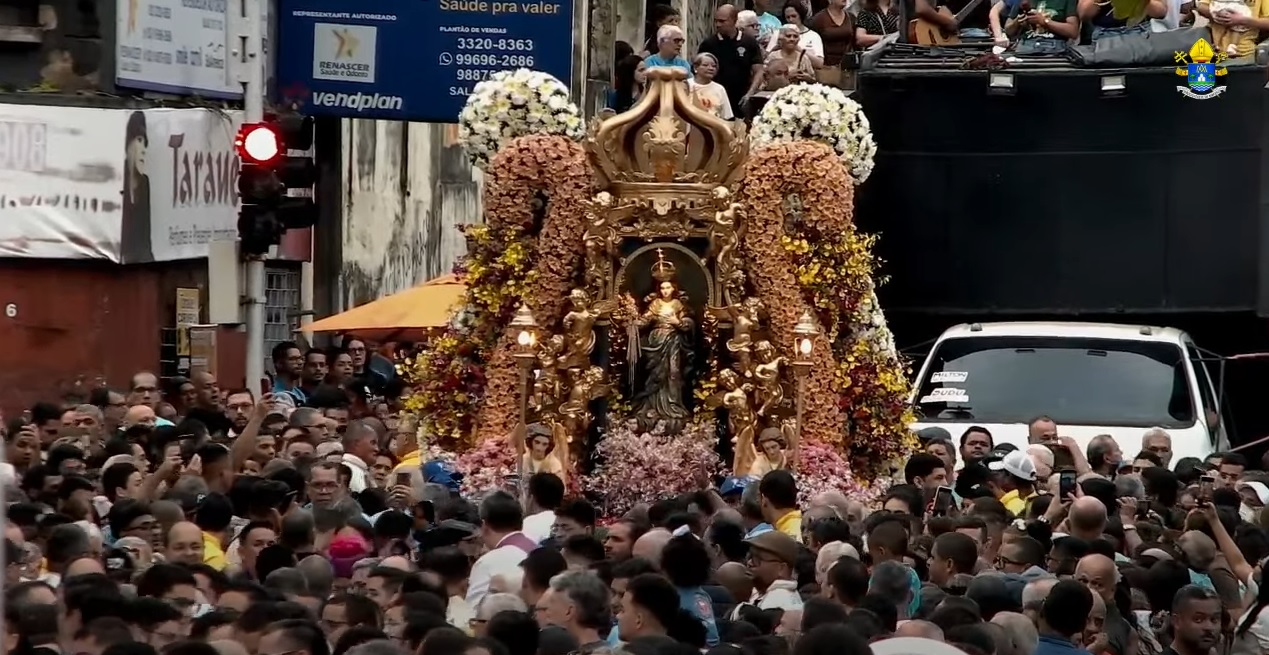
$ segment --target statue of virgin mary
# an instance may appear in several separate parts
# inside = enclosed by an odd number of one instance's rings
[[[659,423],[666,434],[682,432],[691,416],[684,403],[685,373],[692,346],[695,324],[683,294],[676,285],[676,271],[674,263],[665,259],[662,250],[657,249],[657,261],[652,265],[651,275],[657,283],[656,291],[645,298],[646,308],[629,326],[630,344],[639,346],[630,348],[631,367],[636,371],[638,360],[643,362],[642,373],[634,400],[634,414],[641,431],[652,431]]]

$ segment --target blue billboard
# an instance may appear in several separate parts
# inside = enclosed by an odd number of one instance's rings
[[[569,86],[572,74],[573,32],[573,0],[286,0],[281,0],[278,22],[277,87],[282,101],[298,103],[303,114],[429,122],[456,122],[467,97],[478,82],[498,71],[527,68],[550,73]]]

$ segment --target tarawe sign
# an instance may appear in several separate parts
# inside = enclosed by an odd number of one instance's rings
[[[277,86],[283,101],[299,103],[302,112],[318,115],[430,122],[455,122],[468,96],[478,82],[501,70],[525,68],[548,72],[568,85],[572,74],[573,36],[573,0],[415,0],[405,3],[382,0],[282,0],[278,29]]]

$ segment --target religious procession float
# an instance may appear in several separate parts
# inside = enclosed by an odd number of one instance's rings
[[[852,220],[854,190],[871,173],[876,147],[861,107],[835,87],[794,85],[776,92],[750,126],[722,120],[692,102],[681,69],[651,68],[645,95],[627,113],[602,115],[587,127],[563,84],[547,74],[525,69],[497,74],[477,86],[460,117],[460,135],[474,163],[485,171],[484,224],[464,228],[469,252],[456,271],[467,287],[465,302],[448,328],[405,368],[414,390],[409,400],[428,457],[454,460],[472,494],[505,487],[538,471],[556,472],[575,491],[589,495],[610,516],[669,493],[699,490],[726,475],[759,476],[775,468],[793,469],[805,494],[831,489],[867,498],[895,459],[912,450],[907,374],[877,300],[873,236],[857,232]]]

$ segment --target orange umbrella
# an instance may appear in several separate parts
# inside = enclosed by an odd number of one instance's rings
[[[447,274],[403,291],[314,322],[307,329],[317,332],[348,332],[360,337],[383,340],[397,339],[446,326],[465,298],[466,287],[455,275]]]

